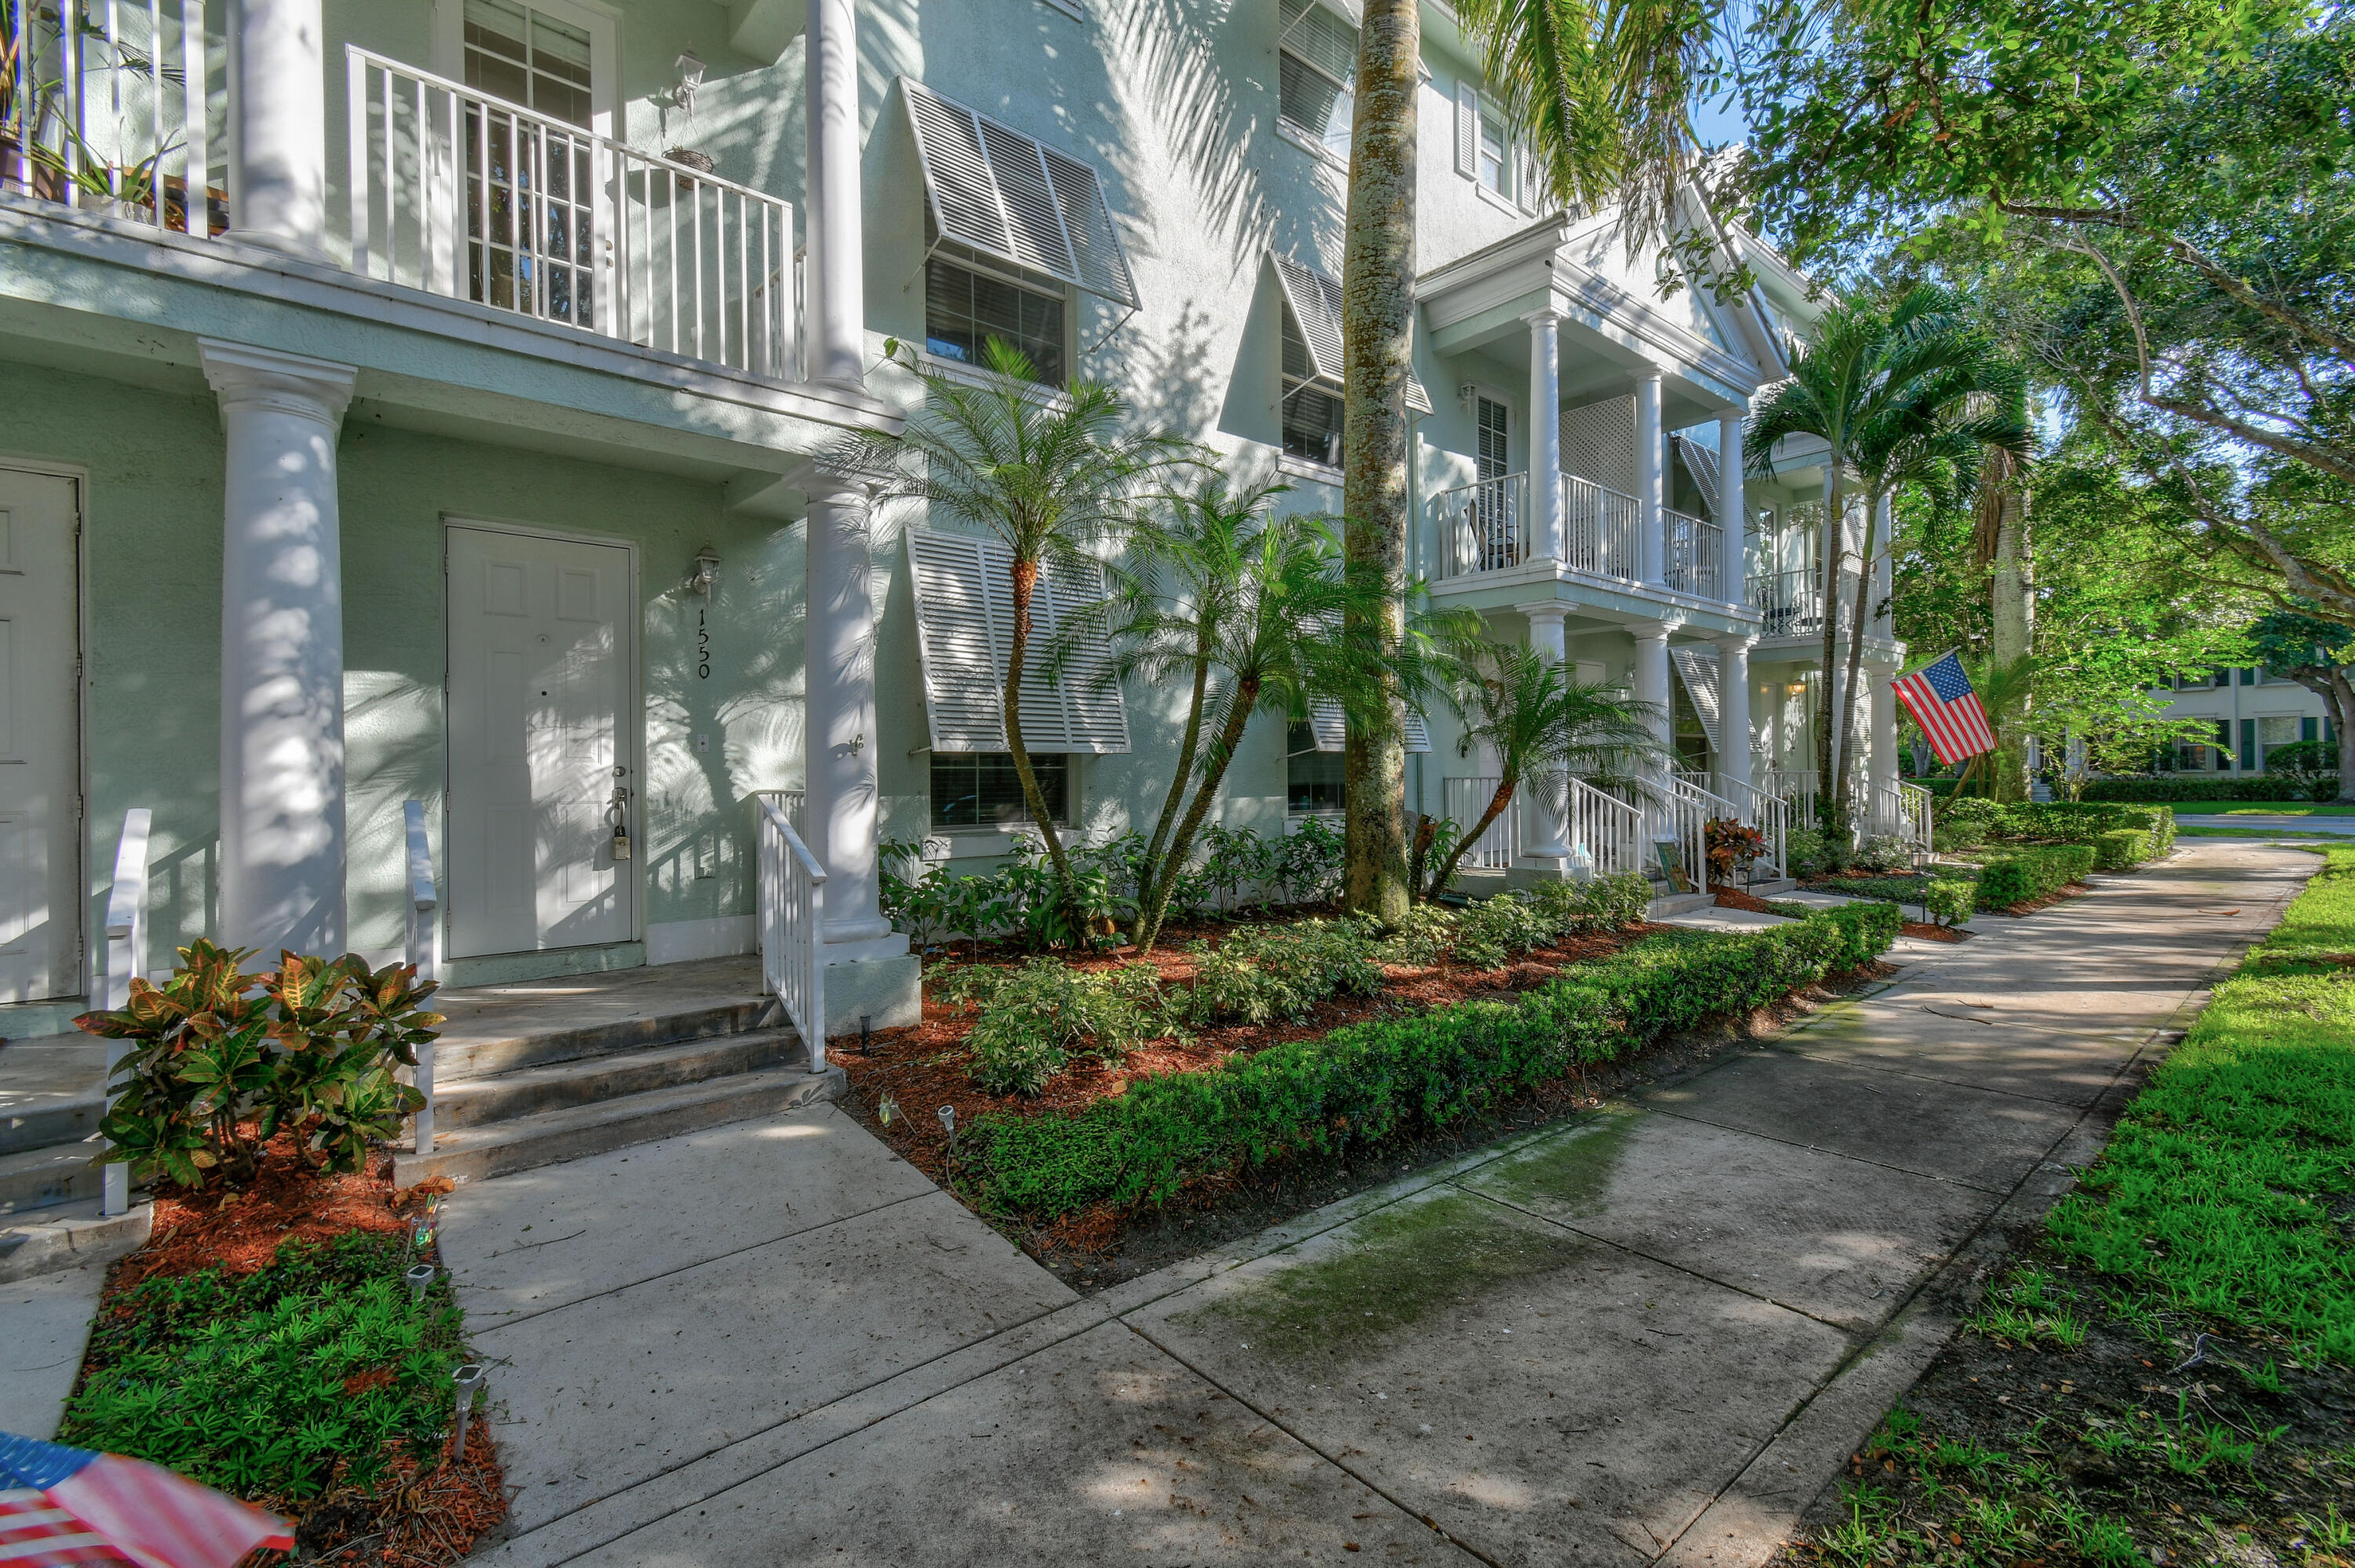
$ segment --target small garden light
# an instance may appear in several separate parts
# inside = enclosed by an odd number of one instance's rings
[[[438,1274],[437,1268],[432,1263],[420,1263],[407,1269],[403,1277],[410,1293],[413,1304],[421,1304],[425,1292],[432,1284]]]
[[[464,1461],[465,1441],[472,1404],[486,1378],[486,1369],[482,1362],[465,1362],[453,1369],[453,1379],[455,1394],[457,1421],[453,1451],[462,1465]]]
[[[954,1106],[944,1104],[938,1108],[937,1116],[949,1139],[950,1153],[953,1158],[955,1150],[955,1110]]]

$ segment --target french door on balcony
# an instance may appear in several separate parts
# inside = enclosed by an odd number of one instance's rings
[[[1520,536],[1524,521],[1516,515],[1512,488],[1500,482],[1509,472],[1509,408],[1504,402],[1481,396],[1476,400],[1476,476],[1480,483],[1475,494],[1475,522],[1477,570],[1493,570],[1518,564],[1525,553]]]

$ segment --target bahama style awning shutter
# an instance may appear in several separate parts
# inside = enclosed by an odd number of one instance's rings
[[[1700,493],[1709,514],[1713,518],[1719,511],[1720,483],[1718,456],[1716,451],[1680,434],[1672,438],[1674,448]]]
[[[1720,664],[1714,652],[1688,646],[1671,647],[1671,658],[1700,721],[1712,752],[1721,753],[1721,736]]]
[[[1345,382],[1340,287],[1337,281],[1289,259],[1272,257],[1293,330],[1306,351],[1305,366],[1286,366],[1287,381],[1308,380],[1321,385],[1337,397]],[[1418,414],[1430,415],[1433,409],[1423,384],[1410,373],[1406,396],[1409,408]]]
[[[933,222],[940,236],[996,259],[1055,277],[1132,311],[1139,305],[1133,278],[1094,168],[902,78],[900,83],[922,164]]]
[[[917,528],[908,533],[932,748],[941,752],[987,752],[1007,750],[1002,696],[1013,628],[1011,552],[995,540]],[[1022,690],[1023,736],[1027,749],[1042,753],[1128,753],[1131,744],[1122,690],[1102,680],[1113,662],[1110,648],[1099,638],[1088,641],[1052,685],[1039,673],[1058,628],[1079,607],[1099,602],[1107,591],[1100,570],[1091,568],[1077,577],[1051,568],[1043,573],[1033,599],[1032,632]]]
[[[1321,699],[1311,705],[1309,723],[1316,740],[1315,749],[1320,752],[1337,752],[1346,748],[1346,716],[1339,703],[1332,699]],[[1423,716],[1410,706],[1402,710],[1402,727],[1405,740],[1404,750],[1411,753],[1427,753],[1433,750]]]

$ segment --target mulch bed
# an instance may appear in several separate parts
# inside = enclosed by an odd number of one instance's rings
[[[402,1190],[391,1184],[392,1155],[379,1150],[361,1173],[311,1176],[283,1135],[269,1145],[254,1179],[242,1192],[230,1192],[218,1176],[195,1190],[158,1189],[151,1239],[112,1266],[98,1312],[112,1311],[118,1297],[143,1281],[219,1268],[231,1275],[249,1274],[268,1265],[288,1239],[324,1243],[351,1232],[404,1235],[431,1202],[452,1186],[445,1178]],[[289,1562],[437,1568],[458,1562],[506,1517],[508,1497],[485,1414],[478,1404],[462,1462],[423,1468],[404,1452],[391,1460],[386,1476],[372,1493],[346,1487],[300,1505],[263,1497],[248,1500],[295,1521],[297,1545],[293,1554],[261,1549],[245,1558],[243,1568]],[[438,1248],[429,1247],[423,1256],[439,1264]]]
[[[1744,1040],[1776,1030],[1826,1001],[1895,971],[1879,963],[1826,982],[1753,1016],[1660,1043],[1640,1057],[1546,1084],[1451,1128],[1331,1156],[1303,1155],[1260,1168],[1195,1180],[1166,1204],[1119,1209],[1103,1204],[1039,1227],[983,1212],[983,1218],[1083,1294],[1092,1293],[1511,1135],[1590,1113],[1634,1086],[1683,1071]],[[1505,998],[1546,982],[1572,964],[1606,956],[1665,927],[1645,925],[1540,949],[1505,969],[1483,971],[1450,962],[1429,969],[1388,969],[1391,987],[1380,998],[1331,1000],[1298,1023],[1204,1029],[1189,1047],[1165,1041],[1134,1054],[1121,1069],[1077,1061],[1035,1097],[985,1095],[966,1077],[962,1044],[974,1012],[926,1000],[922,1025],[875,1035],[863,1052],[852,1041],[835,1042],[828,1054],[850,1078],[842,1107],[946,1191],[958,1194],[938,1107],[953,1105],[959,1128],[988,1110],[1023,1115],[1077,1110],[1150,1074],[1200,1070],[1284,1041],[1318,1036],[1354,1020],[1382,1013],[1412,1012],[1478,997]],[[1214,945],[1233,926],[1205,923],[1170,934],[1151,959],[1167,981],[1190,980],[1192,966],[1178,949],[1199,935]],[[1083,969],[1135,960],[1132,953],[1074,960]],[[1020,961],[984,946],[983,961]],[[880,1114],[887,1095],[896,1108],[887,1124]]]

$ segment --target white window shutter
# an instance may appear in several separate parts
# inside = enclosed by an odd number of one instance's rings
[[[1347,736],[1346,715],[1338,701],[1327,697],[1312,704],[1309,721],[1316,741],[1316,749],[1320,752],[1337,752],[1345,749]],[[1409,705],[1401,711],[1404,750],[1410,753],[1428,753],[1433,749],[1423,715]]]
[[[907,534],[918,609],[918,628],[932,749],[944,752],[1005,751],[1003,694],[1013,630],[1011,553],[996,541],[918,528]],[[1111,649],[1099,636],[1082,647],[1053,685],[1041,673],[1050,644],[1069,607],[1096,602],[1105,592],[1100,571],[1090,567],[1080,581],[1056,570],[1043,573],[1032,600],[1032,624],[1021,694],[1025,747],[1037,752],[1126,753],[1131,747],[1123,692],[1116,683],[1106,689],[1096,683],[1112,664]]]
[[[1722,754],[1721,739],[1720,666],[1714,652],[1688,646],[1671,648],[1672,659],[1703,727],[1712,751]]]
[[[1525,215],[1537,211],[1537,164],[1533,152],[1527,143],[1518,143],[1514,149],[1514,198],[1517,206]]]
[[[1479,97],[1476,89],[1468,82],[1459,82],[1456,90],[1455,137],[1457,173],[1476,180],[1478,176],[1480,122]]]

